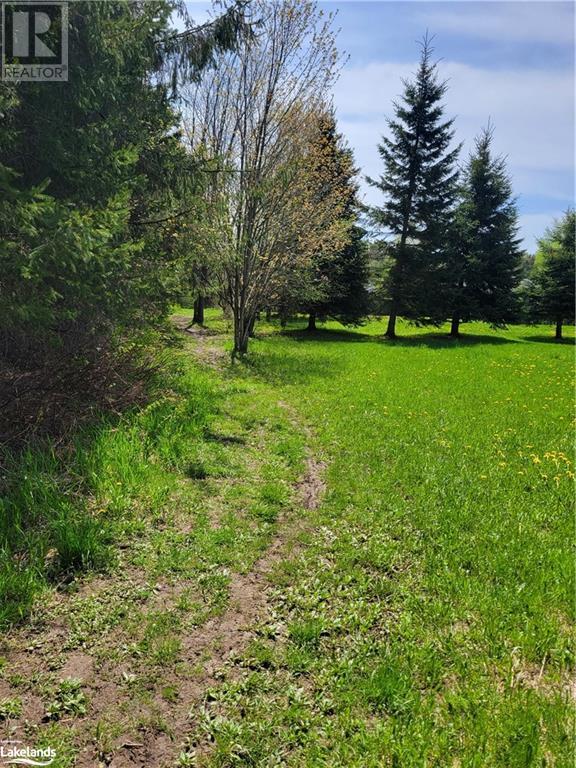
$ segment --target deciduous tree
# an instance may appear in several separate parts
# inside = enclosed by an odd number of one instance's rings
[[[187,127],[193,146],[203,145],[220,160],[220,170],[214,176],[212,216],[217,269],[216,273],[222,302],[231,312],[234,319],[234,353],[245,354],[257,313],[277,291],[282,275],[293,266],[298,255],[292,246],[304,214],[297,191],[301,172],[301,163],[313,108],[332,81],[337,58],[330,16],[325,18],[313,2],[276,1],[253,3],[252,13],[260,22],[255,39],[244,42],[236,53],[220,57],[213,77],[204,81],[199,90],[193,89],[189,103]],[[308,226],[319,227],[309,217]]]

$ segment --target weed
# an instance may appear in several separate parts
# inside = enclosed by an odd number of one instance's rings
[[[0,720],[7,720],[11,718],[15,718],[20,716],[22,712],[22,701],[17,699],[4,698],[6,699],[0,700]]]
[[[70,678],[60,682],[59,686],[52,700],[49,704],[46,710],[46,718],[50,720],[57,720],[63,717],[64,715],[75,716],[86,714],[86,697],[82,690],[82,681],[74,678]]]

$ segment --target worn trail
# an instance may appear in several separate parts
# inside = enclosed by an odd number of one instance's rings
[[[274,536],[248,573],[229,573],[227,605],[221,613],[210,618],[199,626],[180,632],[178,664],[164,669],[157,681],[150,677],[147,703],[132,701],[125,682],[139,673],[138,662],[127,664],[118,654],[125,640],[120,627],[98,644],[98,650],[76,648],[65,650],[69,629],[61,619],[28,626],[14,632],[4,640],[2,651],[12,675],[0,679],[0,700],[10,699],[15,693],[13,683],[18,677],[39,680],[38,688],[30,687],[24,697],[21,716],[4,721],[2,736],[30,744],[39,739],[47,726],[45,700],[42,696],[42,679],[55,670],[59,679],[80,678],[86,698],[86,713],[59,721],[59,727],[68,729],[68,741],[76,755],[69,764],[81,768],[109,767],[116,768],[173,768],[180,745],[190,728],[191,721],[207,690],[225,674],[234,676],[233,662],[256,636],[258,625],[266,620],[269,607],[270,575],[279,563],[298,549],[300,536],[307,526],[307,513],[319,506],[324,490],[324,464],[313,456],[308,447],[304,474],[292,489],[292,502],[286,512],[278,519]],[[135,569],[107,578],[91,579],[81,590],[106,602],[109,589],[112,599],[123,599],[129,605],[145,577]],[[174,584],[160,585],[145,610],[152,612],[174,605],[186,585],[184,580]],[[212,335],[195,331],[195,352],[204,364],[219,366],[224,357],[220,347],[211,343]],[[129,712],[125,726],[115,726],[115,712]],[[301,429],[296,416],[286,403],[279,403],[296,427]],[[66,594],[55,597],[60,603],[59,617],[66,616]],[[147,728],[142,726],[148,716],[151,725]],[[172,698],[165,693],[171,690],[178,691]],[[137,731],[130,727],[130,722],[139,724]],[[151,724],[165,722],[163,729]],[[99,729],[108,733],[107,738],[99,734]]]

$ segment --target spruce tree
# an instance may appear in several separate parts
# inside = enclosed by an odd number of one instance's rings
[[[488,125],[476,139],[475,147],[466,164],[460,189],[461,199],[456,212],[453,233],[452,259],[449,265],[445,287],[451,321],[451,336],[458,336],[460,321],[481,320],[499,328],[515,317],[517,312],[514,289],[519,280],[521,268],[521,254],[517,232],[518,215],[505,159],[492,153],[493,129]]]
[[[575,256],[576,210],[568,209],[560,220],[555,222],[539,242],[532,281],[533,285],[531,292],[531,313],[534,318],[555,322],[555,339],[562,339],[563,322],[575,319]]]
[[[348,325],[359,324],[368,312],[368,253],[363,239],[366,232],[358,225],[357,174],[352,153],[338,131],[333,109],[326,107],[314,112],[312,116],[310,134],[301,160],[302,174],[297,191],[305,218],[315,220],[317,225],[311,230],[304,221],[300,231],[296,232],[291,248],[296,257],[291,267],[284,275],[277,294],[277,306],[283,319],[298,312],[308,314],[308,330],[316,331],[316,321],[332,318]]]
[[[364,241],[365,231],[357,225],[353,225],[350,229],[347,243],[334,253],[321,255],[314,263],[312,280],[317,287],[317,296],[315,301],[305,303],[299,308],[308,313],[308,330],[312,331],[316,330],[316,321],[331,318],[340,322],[344,325],[359,325],[369,312],[369,295],[367,287],[369,280],[368,257],[367,245]],[[308,291],[305,285],[304,294]]]
[[[203,176],[186,156],[178,130],[179,118],[173,83],[196,74],[211,61],[211,52],[229,47],[244,31],[239,3],[219,21],[177,33],[172,20],[181,3],[164,0],[143,3],[115,0],[111,2],[75,2],[69,6],[69,82],[60,83],[1,84],[0,109],[4,121],[0,135],[0,192],[3,204],[0,216],[0,401],[21,412],[27,425],[35,420],[54,421],[66,412],[58,398],[87,400],[88,388],[100,386],[106,397],[113,393],[105,382],[110,370],[144,339],[142,331],[161,324],[174,293],[184,209],[188,209]],[[10,419],[17,426],[19,415]]]
[[[298,300],[300,310],[309,313],[308,330],[316,330],[316,319],[335,318],[344,324],[357,325],[368,312],[368,297],[367,288],[368,276],[367,253],[363,240],[365,231],[356,224],[358,212],[356,169],[351,149],[347,146],[337,128],[334,114],[331,110],[320,116],[311,159],[312,169],[310,177],[315,187],[315,196],[332,201],[334,216],[332,227],[334,236],[321,243],[321,247],[311,256]]]
[[[427,34],[423,40],[420,63],[414,80],[405,82],[401,101],[394,104],[395,118],[388,120],[390,136],[384,136],[378,148],[384,164],[384,172],[380,180],[367,180],[385,194],[384,207],[373,211],[374,219],[393,236],[389,252],[393,261],[389,274],[389,289],[391,308],[386,336],[395,337],[396,316],[401,314],[417,322],[439,319],[440,308],[434,301],[442,275],[442,265],[445,252],[445,234],[450,222],[454,203],[457,174],[455,166],[460,147],[450,149],[454,133],[452,129],[453,120],[443,120],[444,110],[442,99],[447,89],[446,83],[438,80],[436,63],[431,60],[433,51]]]

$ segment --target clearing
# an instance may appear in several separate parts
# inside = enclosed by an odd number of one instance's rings
[[[293,326],[283,333],[264,323],[245,363],[229,364],[227,324],[213,311],[206,330],[184,334],[180,371],[170,392],[141,411],[92,431],[60,469],[63,478],[48,498],[62,510],[82,503],[84,521],[64,528],[97,536],[89,558],[83,550],[80,566],[93,568],[86,575],[50,580],[51,561],[77,551],[58,525],[50,522],[51,543],[25,597],[12,598],[9,617],[25,610],[28,618],[4,635],[1,653],[0,708],[4,736],[35,748],[50,745],[58,752],[53,767],[316,766],[374,768],[382,766],[568,766],[572,758],[571,688],[572,640],[573,344],[554,344],[546,327],[517,327],[497,333],[479,325],[464,326],[464,337],[456,342],[432,331],[403,327],[404,339],[382,341],[383,323],[375,321],[353,332],[332,324],[312,336]],[[21,469],[20,495],[31,506],[46,504],[46,473],[56,460],[36,457]],[[183,309],[175,322],[184,328]]]

